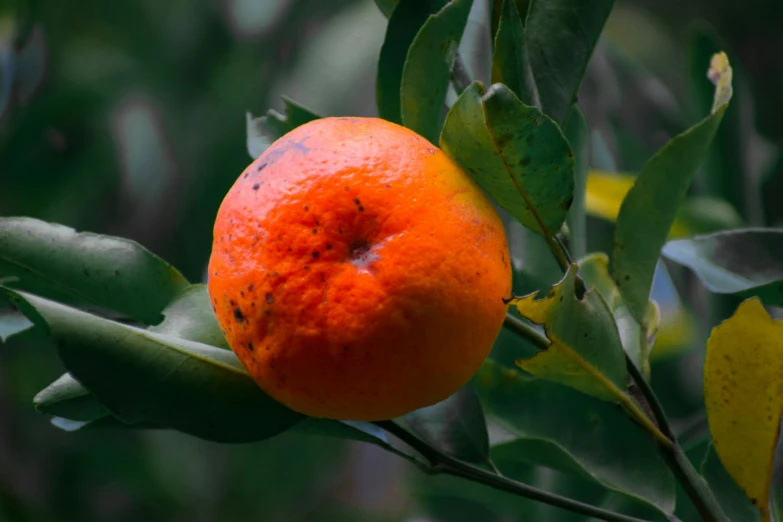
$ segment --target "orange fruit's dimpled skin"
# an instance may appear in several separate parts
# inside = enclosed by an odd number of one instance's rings
[[[226,197],[216,219],[208,285],[215,313],[227,339],[252,376],[268,394],[295,410],[311,416],[358,420],[389,419],[445,399],[471,378],[488,354],[503,322],[512,279],[503,225],[483,193],[445,154],[411,131],[376,118],[326,118],[301,126],[278,140],[244,171]]]

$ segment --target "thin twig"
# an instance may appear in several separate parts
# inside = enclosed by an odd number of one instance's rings
[[[430,461],[434,470],[444,474],[459,477],[497,489],[564,509],[610,522],[650,522],[645,520],[617,513],[542,490],[485,470],[445,454],[436,449],[392,421],[381,421],[373,423],[394,435]]]
[[[647,381],[626,352],[625,356],[626,364],[632,382],[645,400],[637,402],[629,398],[630,405],[624,402],[625,410],[653,436],[659,450],[670,469],[687,494],[705,522],[730,522],[715,499],[712,491],[693,466],[681,448],[658,399]],[[549,243],[555,257],[562,266],[562,259],[572,259],[565,244],[557,238]],[[577,295],[583,295],[585,289],[583,281],[578,277]]]

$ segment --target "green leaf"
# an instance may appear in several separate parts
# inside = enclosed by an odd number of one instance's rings
[[[576,257],[580,257],[586,254],[587,248],[586,211],[585,204],[587,179],[589,170],[590,148],[590,131],[584,116],[577,105],[573,105],[568,114],[562,131],[566,137],[575,156],[574,171],[574,199],[568,214],[567,221],[569,232],[569,243],[571,254]]]
[[[188,286],[163,312],[165,318],[160,324],[149,328],[150,331],[214,346],[221,348],[230,349],[212,311],[206,286],[202,284]],[[101,402],[69,374],[66,373],[36,396],[33,401],[38,411],[75,421],[91,421],[110,414]],[[93,412],[96,416],[79,414],[79,411]]]
[[[248,154],[254,159],[261,155],[274,141],[297,127],[321,117],[306,107],[282,95],[284,106],[284,115],[270,109],[266,116],[254,118],[250,113],[246,113],[246,135]]]
[[[78,233],[70,228],[29,218],[0,218],[0,276],[11,276],[19,278],[23,287],[28,283],[43,285],[79,298],[92,304],[119,312],[139,321],[151,324],[161,321],[161,310],[189,284],[176,269],[135,242],[119,238],[88,233]]]
[[[692,179],[703,158],[720,123],[731,95],[731,69],[724,54],[714,55],[708,74],[716,86],[713,110],[708,117],[667,143],[644,167],[622,203],[615,232],[612,275],[625,301],[634,317],[640,322],[644,320],[655,267],[666,238]]]
[[[529,59],[523,24],[515,0],[501,0],[500,14],[497,29],[495,33],[491,75],[492,83],[502,83],[509,87],[524,104],[540,107],[540,101]]]
[[[108,409],[85,388],[69,374],[66,373],[36,395],[32,401],[39,412],[54,415],[76,421],[90,422],[110,414]]]
[[[714,493],[715,498],[723,509],[729,520],[747,522],[761,522],[759,512],[743,493],[725,469],[711,444],[701,466],[701,473]]]
[[[595,289],[588,290],[580,301],[575,295],[576,265],[572,265],[563,280],[543,299],[536,300],[537,294],[513,299],[510,304],[515,306],[521,315],[534,323],[543,325],[552,345],[530,358],[517,361],[519,366],[533,375],[569,386],[600,399],[627,401],[625,392],[628,378],[622,344],[611,311]]]
[[[474,82],[459,98],[448,114],[440,139],[440,147],[459,163],[495,200],[522,224],[547,238],[557,233],[565,219],[574,194],[573,155],[566,140],[555,123],[536,108],[524,105],[509,88],[501,84],[492,85],[487,92],[480,83]]]
[[[421,27],[425,24],[429,16],[441,10],[446,4],[448,0],[400,0],[390,16],[384,41],[380,53],[376,81],[376,99],[380,117],[395,123],[402,124],[401,93],[404,66],[408,56],[408,52]]]
[[[244,442],[264,439],[283,431],[302,419],[301,415],[291,411],[265,395],[249,376],[233,352],[208,345],[124,325],[38,297],[8,289],[1,289],[22,312],[39,327],[48,330],[68,371],[106,406],[112,414],[127,423],[147,422],[185,432],[201,438],[223,442]]]
[[[589,2],[582,0],[532,0],[529,8],[526,21],[526,44],[544,112],[558,123],[563,123],[570,107],[576,100],[576,96],[588,63],[603,27],[613,7],[614,0],[593,0]]]
[[[406,422],[416,434],[431,445],[443,452],[459,459],[482,464],[488,463],[489,455],[489,446],[486,423],[481,405],[471,385],[466,385],[444,401],[431,406],[414,411],[404,416]]]
[[[486,361],[473,382],[485,409],[490,428],[491,455],[499,461],[512,460],[521,461],[579,475],[614,491],[639,500],[668,515],[673,511],[675,490],[673,477],[647,434],[632,422],[615,406],[562,386],[539,379],[528,377],[513,369],[502,367],[491,359]]]
[[[474,0],[452,0],[437,13],[430,15],[417,34],[410,46],[404,64],[400,88],[402,124],[422,136],[437,145],[441,124],[441,116],[451,75],[451,69]]]
[[[218,324],[212,309],[206,285],[202,284],[196,284],[185,288],[181,294],[163,310],[164,321],[157,325],[149,328],[149,331],[168,335],[226,349],[230,348]]]
[[[642,326],[631,314],[609,273],[609,263],[608,256],[603,253],[596,253],[585,256],[578,262],[580,274],[589,287],[595,288],[601,296],[613,315],[623,348],[635,364],[649,379],[650,369],[649,360],[659,322],[659,311],[656,303],[650,303],[647,317],[651,319],[647,329],[642,330]]]
[[[743,297],[759,296],[766,305],[783,306],[783,239],[783,229],[747,228],[700,236],[689,239],[671,241],[664,246],[662,253],[665,257],[679,264],[690,268],[710,291],[723,294],[738,294]]]

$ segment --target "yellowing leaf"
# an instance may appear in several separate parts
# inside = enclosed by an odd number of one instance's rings
[[[618,400],[626,393],[627,373],[622,345],[611,312],[596,290],[589,290],[580,301],[575,295],[576,265],[572,265],[563,280],[555,286],[547,297],[536,301],[537,293],[511,301],[521,315],[533,322],[544,326],[551,345],[531,358],[517,361],[519,366],[533,375],[566,385],[604,400]]]
[[[590,215],[610,221],[616,221],[623,200],[635,181],[635,176],[627,174],[594,170],[590,170],[587,178],[586,210]]]
[[[769,521],[770,482],[783,405],[783,322],[771,320],[758,298],[743,301],[733,316],[714,329],[708,341],[704,375],[704,390],[708,421],[714,447],[726,470],[761,512],[762,520]]]

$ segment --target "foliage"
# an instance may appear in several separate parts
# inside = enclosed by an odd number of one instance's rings
[[[86,116],[105,110],[87,103],[90,91],[67,75],[88,74],[46,40],[74,19],[57,22],[57,12],[22,7],[0,12],[0,167],[12,173],[0,196],[3,214],[32,214],[44,219],[0,217],[0,370],[24,383],[18,393],[68,433],[61,440],[89,441],[82,451],[102,478],[113,471],[98,464],[118,453],[102,441],[114,436],[129,447],[128,479],[143,499],[160,499],[167,480],[148,481],[134,446],[174,440],[146,466],[163,466],[184,482],[188,464],[212,465],[175,450],[179,444],[236,460],[243,502],[213,518],[243,520],[265,514],[296,493],[275,489],[272,471],[261,499],[255,479],[264,467],[313,477],[332,469],[345,444],[361,443],[406,460],[430,474],[450,475],[461,481],[423,481],[417,492],[423,510],[435,520],[500,520],[500,512],[515,520],[774,520],[783,490],[774,463],[781,414],[780,369],[781,243],[772,208],[759,211],[763,188],[779,183],[780,152],[759,187],[739,155],[758,137],[732,94],[748,88],[741,64],[705,25],[694,28],[688,72],[692,93],[668,105],[632,83],[666,85],[619,46],[611,0],[496,0],[483,15],[478,0],[378,0],[363,19],[386,27],[378,39],[375,93],[379,116],[413,129],[448,153],[503,208],[515,271],[511,310],[491,356],[470,384],[439,404],[376,424],[307,418],[273,401],[253,383],[219,331],[201,281],[215,208],[245,162],[240,115],[246,113],[245,148],[255,158],[278,137],[321,114],[345,112],[338,104],[320,106],[283,97],[284,111],[253,118],[272,91],[248,88],[247,71],[261,61],[267,75],[296,58],[299,37],[284,28],[328,16],[337,4],[309,11],[292,0],[264,13],[270,21],[234,55],[222,31],[188,62],[178,41],[161,30],[149,42],[123,34],[96,59],[110,65],[95,82],[116,98],[110,135],[120,146],[121,179],[99,178],[111,166],[101,149],[72,147],[82,131],[109,145],[102,128],[86,129]],[[642,97],[637,107],[664,122],[666,138],[651,146],[612,103],[588,95],[594,84]],[[137,78],[178,85],[165,126],[147,98],[122,98],[119,79]],[[674,363],[656,356],[682,354],[704,358],[703,396],[686,406]],[[99,35],[103,16],[146,24],[165,14],[149,2],[95,12],[84,24]],[[42,520],[0,479],[0,520]],[[228,443],[255,442],[264,459],[245,465],[257,446],[219,450],[198,440]],[[63,88],[39,92],[46,59],[61,65],[51,72]],[[254,55],[259,37],[290,52],[286,57]],[[46,344],[55,347],[44,372],[29,352]],[[694,311],[712,331],[706,342],[690,332]],[[92,226],[140,241],[76,230],[49,221]],[[239,34],[247,21],[235,5],[224,14]],[[198,110],[210,116],[206,124],[192,129],[187,116]],[[183,24],[215,24],[207,15],[196,10]],[[690,287],[701,297],[686,307],[677,291]],[[114,185],[123,187],[116,206],[101,203]],[[349,514],[324,511],[317,520],[346,520]],[[591,72],[593,54],[612,71]],[[174,491],[172,513],[189,495]],[[223,66],[239,79],[208,73]],[[188,176],[171,173],[177,156]],[[360,82],[348,82],[345,99],[355,94]],[[29,185],[19,173],[24,169],[37,178]],[[84,55],[89,44],[67,40]],[[94,226],[108,215],[117,225]],[[154,240],[138,230],[160,229]],[[482,55],[476,32],[489,43]],[[35,153],[44,133],[48,149]],[[170,439],[169,429],[192,436]],[[694,423],[673,422],[693,413]],[[605,28],[616,40],[599,38]],[[696,107],[685,115],[676,105]],[[469,481],[506,492],[490,492]],[[192,177],[189,191],[178,190]],[[162,258],[141,245],[161,250]],[[64,106],[80,111],[78,120]]]

